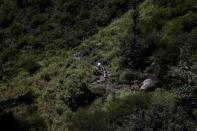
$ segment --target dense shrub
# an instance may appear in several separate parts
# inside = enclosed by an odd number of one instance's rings
[[[26,8],[27,7],[29,3],[28,4],[28,0],[16,0],[17,2],[17,6],[20,8]]]
[[[108,129],[105,117],[106,114],[100,109],[96,106],[97,107],[94,107],[88,111],[83,109],[81,109],[77,112],[76,113],[71,115],[68,119],[68,129],[72,131],[85,131],[89,130],[94,131],[106,131]]]
[[[105,95],[106,91],[106,89],[100,85],[99,85],[92,87],[91,90],[97,97],[101,97],[101,96]]]
[[[51,81],[52,78],[51,78],[50,74],[46,74],[48,73],[44,74],[41,76],[41,80],[42,78],[43,80],[48,82]]]
[[[109,131],[116,130],[124,130],[128,131],[139,130],[182,130],[184,129],[191,130],[195,129],[195,124],[181,106],[178,106],[178,99],[173,94],[163,91],[156,91],[155,93],[149,94],[138,93],[133,95],[127,96],[123,98],[110,103],[107,107],[97,106],[93,106],[88,110],[80,110],[74,114],[71,118],[71,122],[68,129],[77,131],[80,130],[94,130],[94,129],[102,131],[109,130]],[[105,110],[103,109],[108,108]]]
[[[2,90],[8,90],[8,94],[15,92],[15,88],[23,86],[33,88],[38,96],[35,100],[31,92],[25,91],[18,97],[10,98],[5,109],[14,113],[2,117],[0,112],[0,121],[7,126],[9,124],[16,130],[47,130],[43,122],[47,123],[51,130],[67,130],[79,131],[96,130],[100,131],[129,130],[191,130],[196,128],[195,118],[196,112],[196,84],[197,60],[196,51],[197,47],[196,8],[196,4],[195,0],[146,0],[137,9],[136,4],[142,0],[107,0],[103,1],[97,0],[19,0],[0,0],[0,80],[8,80],[3,84],[0,83]],[[161,87],[170,90],[170,92],[160,91],[144,93],[136,92],[128,92],[124,93],[120,88],[112,89],[117,84],[131,84],[137,82],[141,82],[146,78],[142,74],[151,73],[144,69],[150,69],[153,76],[157,75]],[[91,67],[99,58],[111,74],[107,85],[95,82],[98,78],[98,70]],[[82,56],[81,62],[77,63],[73,61],[74,47],[79,46],[82,41],[86,41],[78,48],[81,52]],[[128,8],[134,8],[134,10],[130,11],[122,18],[103,30],[101,29],[128,10]],[[173,89],[177,91],[184,90],[183,93],[178,93],[180,97],[185,96],[180,99],[169,89]],[[108,96],[108,89],[103,87],[108,87],[114,92]],[[99,33],[89,39],[88,38],[99,31]],[[19,70],[19,74],[15,79],[11,80],[17,74]],[[24,58],[36,58],[34,59],[28,59],[23,62]],[[39,105],[38,110],[32,105]],[[22,110],[28,106],[28,111]],[[39,70],[42,66],[38,63],[42,63],[43,69]],[[94,100],[99,97],[105,98],[101,99]],[[25,68],[26,72],[19,67]],[[64,118],[69,120],[64,122]],[[41,116],[44,116],[44,122]],[[51,58],[52,55],[56,57]]]
[[[192,65],[190,59],[193,57],[192,50],[195,49],[193,45],[195,42],[192,40],[193,32],[196,26],[196,16],[193,10],[195,8],[192,3],[195,1],[189,0],[188,1],[184,0],[180,1],[179,0],[171,1],[166,0],[162,1],[158,1],[154,0],[153,1],[147,0],[141,4],[139,8],[140,12],[138,22],[139,39],[141,39],[142,45],[148,45],[152,44],[156,47],[153,49],[154,63],[157,68],[155,68],[154,72],[159,78],[161,81],[165,76],[168,71],[170,66],[176,66],[181,63],[183,64],[179,65],[184,67],[186,62],[188,67]],[[188,39],[192,39],[189,43]],[[193,46],[193,49],[190,47]]]
[[[121,52],[121,65],[124,67],[136,70],[142,70],[146,69],[147,66],[150,65],[150,61],[149,63],[148,59],[152,54],[154,50],[154,45],[150,44],[145,44],[143,43],[139,40],[140,38],[135,42],[134,43],[134,39],[130,33],[129,34],[126,38],[125,37],[122,43],[121,44],[121,48],[120,46]]]
[[[123,127],[122,129],[127,131],[132,130],[181,130],[185,129],[192,130],[195,128],[195,124],[187,117],[189,117],[182,107],[177,105],[175,100],[168,98],[170,101],[169,100],[169,104],[167,99],[162,99],[165,97],[157,96],[152,98],[155,99],[147,110],[139,110],[134,114],[130,115],[128,118],[129,124],[124,126]],[[170,95],[168,96],[164,96],[167,97],[173,97]]]
[[[11,112],[1,112],[0,115],[0,129],[3,130],[13,130],[18,131],[35,130],[40,131],[44,130],[48,130],[48,129],[44,123],[43,119],[37,114],[32,113],[30,112],[26,112],[22,114],[24,116],[20,117],[22,116],[17,116],[15,115]]]
[[[131,71],[127,70],[127,71],[122,72],[119,77],[119,82],[127,84],[130,84],[131,86],[132,80],[133,82],[136,78],[136,75]]]
[[[83,1],[73,0],[65,1],[59,0],[55,1],[47,0],[4,0],[1,2],[0,13],[0,25],[1,35],[0,36],[1,46],[4,49],[0,49],[2,54],[6,54],[7,50],[13,49],[17,49],[21,51],[15,55],[17,58],[19,63],[22,63],[20,56],[33,54],[37,57],[41,56],[50,50],[54,52],[59,51],[59,49],[63,48],[67,50],[77,46],[84,40],[96,33],[102,28],[106,26],[114,19],[120,16],[128,10],[127,6],[128,0],[119,1],[115,0],[100,1],[96,0],[96,1],[87,0]],[[3,66],[4,70],[7,70],[12,73],[11,69],[10,64],[6,64],[7,60],[2,62],[7,66]],[[14,77],[8,73],[4,78],[6,79]]]
[[[33,60],[34,59],[29,59],[25,60],[25,61],[22,66],[23,68],[31,74],[33,74],[42,67],[41,66],[41,65]]]
[[[0,26],[1,28],[5,28],[11,25],[11,23],[12,23],[16,13],[17,13],[16,3],[15,0],[7,0],[7,2],[6,0],[2,6],[1,4],[0,11]]]
[[[149,100],[150,100],[148,95],[144,96],[141,94],[137,94],[133,96],[128,96],[124,98],[111,103],[110,104],[110,105],[106,107],[108,109],[105,111],[101,108],[103,107],[98,105],[94,105],[88,110],[89,109],[83,110],[83,109],[78,111],[70,118],[69,129],[72,130],[78,131],[81,130],[85,131],[88,130],[94,130],[103,131],[107,130],[111,131],[116,129],[124,123],[124,120],[127,115],[141,108],[145,108],[148,104]]]
[[[75,111],[76,110],[81,106],[85,106],[90,104],[96,97],[96,96],[89,88],[88,84],[85,82],[83,82],[82,78],[79,77],[74,74],[75,75],[73,75],[68,78],[69,80],[68,82],[67,80],[65,87],[66,85],[66,90],[65,94],[62,99],[65,101],[66,105],[68,105],[69,106],[71,110]]]

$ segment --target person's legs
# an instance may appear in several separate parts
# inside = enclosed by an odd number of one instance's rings
[[[100,80],[101,82],[105,81],[105,79],[103,75],[100,75]]]

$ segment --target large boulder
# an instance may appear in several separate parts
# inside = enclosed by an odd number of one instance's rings
[[[143,85],[139,88],[142,90],[147,90],[153,87],[154,85],[154,83],[152,79],[146,79],[143,81]]]

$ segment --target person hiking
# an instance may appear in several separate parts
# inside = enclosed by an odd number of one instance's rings
[[[102,62],[97,62],[97,66],[99,70],[100,76],[100,81],[105,81],[108,76],[107,72],[105,68],[101,63]]]
[[[74,56],[76,63],[80,63],[81,58],[81,54],[79,50],[77,50],[74,55]]]

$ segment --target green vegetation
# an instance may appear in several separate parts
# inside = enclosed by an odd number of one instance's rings
[[[59,0],[56,1],[48,0],[2,0],[0,7],[0,31],[1,53],[0,55],[2,68],[1,69],[0,80],[5,81],[10,78],[16,76],[20,69],[21,62],[25,60],[27,56],[28,57],[34,57],[35,59],[39,59],[48,58],[60,49],[63,48],[67,50],[77,46],[84,40],[96,33],[101,29],[106,26],[114,19],[121,16],[124,12],[128,10],[127,4],[126,0],[121,1],[117,0],[98,1],[86,0],[81,1],[77,0],[71,0],[67,1]],[[14,74],[11,72],[15,72]]]
[[[94,105],[89,109],[84,110],[84,109],[78,111],[70,118],[72,123],[69,123],[69,130],[73,130],[77,131],[81,130],[83,131],[92,130],[105,131],[106,129],[111,131],[116,130],[124,130],[128,131],[133,130],[184,130],[182,129],[189,130],[195,130],[195,123],[191,120],[182,107],[178,105],[178,101],[177,96],[168,92],[162,91],[156,91],[153,93],[142,93],[132,94],[123,98],[111,102],[107,105],[101,105],[98,103]]]
[[[106,0],[104,1],[94,0],[0,0],[0,93],[0,129],[14,130],[27,131],[25,130],[74,131],[107,131],[122,130],[126,131],[147,130],[182,130],[195,131],[197,128],[197,98],[196,94],[197,88],[197,26],[197,4],[196,0],[139,0],[135,1],[123,0]],[[95,64],[99,59],[110,74],[106,83],[99,82],[99,71]],[[152,79],[155,83],[153,91],[141,91],[138,89],[146,78]],[[80,51],[80,60],[75,58],[75,52]]]

